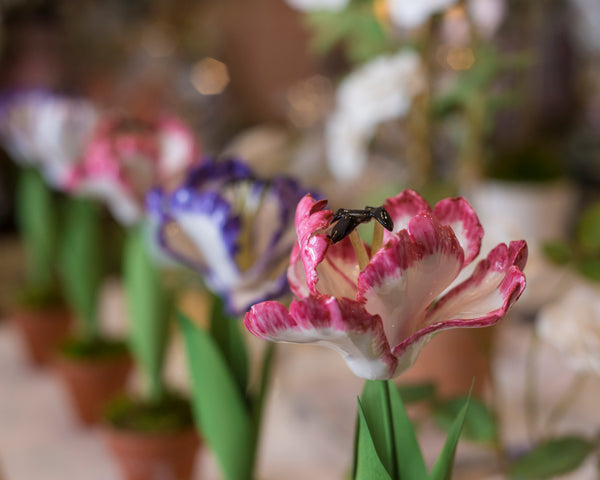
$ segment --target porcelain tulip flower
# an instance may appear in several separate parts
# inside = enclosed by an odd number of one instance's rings
[[[377,222],[372,246],[365,245],[355,231],[335,244],[331,238],[348,233],[357,222],[369,220],[364,214],[337,215],[325,208],[327,200],[317,201],[307,194],[298,204],[296,215],[297,242],[291,255],[287,278],[296,297],[288,309],[279,303],[271,301],[256,305],[246,314],[245,323],[248,330],[258,337],[277,342],[312,343],[328,346],[339,352],[356,375],[368,379],[391,379],[412,365],[426,342],[437,332],[451,328],[488,326],[497,323],[521,294],[525,286],[525,277],[522,271],[527,259],[527,245],[523,240],[497,246],[477,264],[471,276],[461,283],[452,285],[459,274],[479,253],[483,230],[474,211],[462,197],[442,200],[432,209],[423,198],[410,189],[386,201],[383,206],[393,222],[392,231],[384,230]]]
[[[98,115],[96,108],[87,100],[35,90],[18,92],[5,96],[0,103],[0,136],[4,145],[14,160],[22,165],[35,167],[39,169],[48,183],[55,188],[61,189],[65,187],[72,169],[81,160],[86,144],[90,140],[96,124]]]
[[[72,170],[67,189],[73,193],[100,198],[106,202],[117,220],[126,225],[130,225],[140,220],[145,215],[145,195],[154,186],[170,187],[180,181],[190,166],[198,160],[198,146],[190,129],[179,119],[170,115],[164,115],[154,119],[140,119],[119,115],[106,115],[100,122],[93,137],[87,146],[82,162]]]
[[[268,181],[256,177],[246,164],[230,159],[222,161],[207,160],[189,173],[184,182],[171,192],[156,188],[146,197],[150,215],[158,225],[159,241],[162,251],[167,255],[200,273],[210,289],[224,298],[229,313],[242,314],[254,303],[279,297],[289,291],[286,275],[289,254],[295,242],[294,209],[306,191],[294,179],[279,177]]]

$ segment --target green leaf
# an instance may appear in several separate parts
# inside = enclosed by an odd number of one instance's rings
[[[67,299],[77,314],[80,333],[88,339],[94,339],[98,334],[97,309],[98,295],[102,278],[102,270],[100,216],[100,210],[96,204],[86,199],[70,198],[66,206],[60,255],[60,268]]]
[[[594,447],[593,443],[583,438],[574,436],[565,436],[565,437],[549,440],[539,445],[512,464],[509,470],[510,475],[513,480],[545,479],[565,474],[574,470],[580,466],[589,454],[593,451]]]
[[[558,265],[563,265],[567,263],[572,260],[573,256],[573,252],[571,248],[567,243],[563,242],[555,241],[557,242],[549,242],[542,245],[543,252],[548,259],[552,262]]]
[[[470,395],[454,421],[442,450],[431,472],[430,473],[429,480],[451,480],[457,444],[461,433],[469,405]]]
[[[16,194],[16,217],[20,233],[25,245],[27,264],[27,284],[37,290],[43,290],[47,291],[53,289],[53,275],[55,264],[56,222],[55,202],[50,190],[38,172],[33,169],[27,168],[20,170]]]
[[[600,259],[592,258],[585,258],[577,261],[576,266],[580,273],[582,274],[590,280],[597,282],[600,282]]]
[[[215,452],[225,478],[229,480],[249,480],[253,478],[254,446],[254,431],[250,416],[243,398],[223,356],[216,343],[206,331],[198,327],[182,314],[178,313],[176,317],[184,337],[192,386],[192,400],[196,423],[211,449]]]
[[[367,423],[373,444],[380,460],[392,478],[400,478],[404,480],[418,480],[426,478],[426,469],[414,428],[405,410],[399,391],[393,382],[375,381],[366,381],[361,396],[361,403],[364,417]]]
[[[600,201],[588,207],[583,213],[578,221],[577,230],[577,238],[585,252],[593,254],[600,253]]]
[[[372,438],[362,405],[360,399],[358,402],[358,433],[356,462],[356,466],[354,480],[392,480],[389,474],[379,457]]]
[[[463,432],[464,438],[476,443],[495,444],[498,440],[498,431],[496,419],[494,413],[479,399],[471,397],[470,404],[464,423]],[[434,412],[434,418],[437,425],[442,429],[448,432],[451,430],[454,420],[457,416],[467,400],[463,397],[449,400],[437,406]]]
[[[163,284],[160,273],[148,253],[147,240],[143,230],[134,228],[130,230],[125,250],[124,263],[124,276],[129,317],[129,336],[132,350],[136,358],[136,364],[141,367],[149,386],[149,399],[154,400],[160,399],[163,393],[162,371],[169,331],[169,323],[172,311],[173,297]]]
[[[248,355],[246,347],[240,328],[240,322],[226,314],[223,301],[220,297],[213,295],[212,300],[210,323],[210,334],[216,343],[222,354],[238,386],[241,393],[245,394],[248,384]]]
[[[427,383],[401,384],[396,386],[405,405],[408,404],[434,399],[436,395],[436,388],[434,383],[428,382]]]
[[[395,478],[397,469],[394,454],[393,421],[391,415],[391,409],[388,401],[387,384],[383,381],[376,381],[366,380],[363,389],[361,396],[361,406],[369,431],[375,449],[382,463],[392,478]]]
[[[417,480],[426,478],[427,473],[423,457],[417,439],[415,429],[407,414],[403,404],[402,398],[399,390],[392,381],[388,381],[387,384],[390,396],[395,437],[396,460],[401,480]]]

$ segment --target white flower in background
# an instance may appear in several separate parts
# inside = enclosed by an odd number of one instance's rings
[[[337,179],[344,180],[357,178],[363,170],[367,162],[368,152],[368,143],[373,134],[373,128],[361,129],[351,122],[350,117],[338,112],[329,119],[326,128],[327,142],[326,147],[330,171]]]
[[[387,7],[391,22],[399,28],[415,28],[420,26],[427,21],[430,16],[443,10],[456,3],[457,0],[387,0]]]
[[[28,91],[10,95],[4,98],[0,113],[0,133],[4,144],[14,160],[24,165],[30,165],[39,168],[49,184],[57,188],[63,188],[73,166],[79,162],[87,143],[91,137],[97,121],[98,115],[94,106],[86,100],[53,94],[41,91]]]
[[[479,34],[486,38],[493,36],[505,18],[507,9],[506,0],[470,0],[468,3],[468,10],[479,32]]]
[[[553,303],[549,304],[540,311],[536,319],[536,327],[538,335],[545,341],[557,348],[565,357],[568,363],[575,371],[596,373],[600,376],[600,287],[585,283],[579,282],[568,291],[564,296]]]
[[[413,97],[422,91],[425,85],[424,74],[421,60],[417,53],[411,50],[404,50],[398,54],[379,57],[356,70],[343,80],[336,93],[336,110],[328,120],[326,141],[330,169],[335,176],[341,180],[352,180],[358,176],[366,163],[367,147],[377,125],[386,121],[403,117],[410,109]]]
[[[345,8],[348,4],[350,0],[285,0],[287,4],[296,9],[304,11],[319,10],[341,10]]]

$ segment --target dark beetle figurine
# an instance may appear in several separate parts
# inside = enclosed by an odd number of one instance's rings
[[[393,221],[387,210],[383,207],[374,207],[366,206],[364,210],[342,209],[338,209],[335,213],[332,221],[336,222],[331,231],[329,237],[333,243],[337,243],[349,235],[359,224],[366,223],[373,219],[379,222],[385,228],[391,232],[393,229]]]

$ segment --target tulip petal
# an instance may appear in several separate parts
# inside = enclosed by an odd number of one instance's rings
[[[401,231],[376,253],[358,278],[358,301],[363,302],[367,311],[382,318],[385,331],[391,345],[396,345],[413,332],[416,325],[422,322],[431,303],[456,277],[462,268],[464,253],[450,227],[441,225],[430,212],[422,211],[409,222],[407,229]]]
[[[476,258],[479,252],[484,231],[474,210],[464,198],[459,197],[445,199],[437,203],[433,209],[433,213],[442,224],[450,226],[457,237],[465,253],[465,266]]]
[[[414,359],[428,338],[438,331],[458,327],[481,327],[490,326],[498,322],[525,289],[525,277],[521,269],[525,264],[527,256],[527,244],[523,241],[514,241],[508,246],[501,244],[491,251],[486,259],[480,261],[471,277],[455,287],[442,297],[428,313],[422,324],[400,344],[394,348],[394,354],[400,357],[405,356]]]
[[[386,199],[384,206],[392,218],[394,223],[394,227],[393,232],[384,231],[384,243],[395,236],[399,232],[407,227],[409,221],[421,211],[430,211],[430,207],[426,200],[413,190],[405,190],[398,195],[394,197]]]
[[[369,379],[390,379],[395,372],[397,361],[391,353],[379,317],[370,315],[359,303],[349,300],[322,296],[318,297],[312,296],[304,300],[293,300],[289,313],[284,306],[276,302],[264,302],[253,306],[246,315],[244,323],[247,329],[256,336],[270,341],[296,343],[317,343],[333,349],[342,355],[351,370],[358,376]]]
[[[333,214],[330,210],[325,209],[328,200],[323,200],[317,201],[308,193],[298,204],[295,217],[295,222],[300,250],[300,257],[304,266],[307,286],[314,295],[318,293],[316,287],[319,278],[316,268],[318,264],[322,262],[324,257],[331,242],[324,232],[330,224]]]

